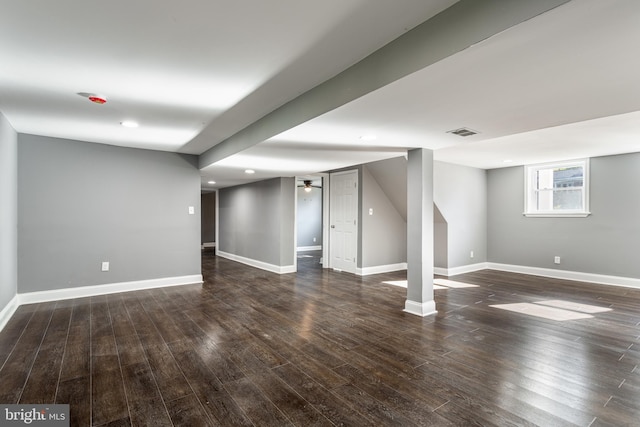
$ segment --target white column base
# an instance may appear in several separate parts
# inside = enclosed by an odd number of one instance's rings
[[[437,314],[436,306],[433,300],[422,303],[408,300],[405,301],[405,307],[403,311],[411,314],[423,317],[430,315]]]

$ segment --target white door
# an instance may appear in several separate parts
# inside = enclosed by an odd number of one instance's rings
[[[356,274],[357,242],[358,191],[358,176],[357,171],[349,171],[330,174],[330,248],[331,268]]]

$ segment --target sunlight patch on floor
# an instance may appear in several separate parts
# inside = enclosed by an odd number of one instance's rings
[[[480,287],[477,285],[455,281],[446,279],[434,279],[434,284],[440,285],[443,286],[450,288],[461,288]]]
[[[490,305],[490,307],[506,310],[519,313],[543,318],[551,320],[559,321],[576,320],[589,318],[593,318],[594,316],[585,313],[567,310],[561,308],[557,308],[539,304],[527,303],[514,303],[510,304]]]
[[[451,282],[453,281],[449,281],[441,279],[435,279],[433,287],[434,290],[439,290],[452,288],[473,287],[477,287],[477,285],[464,284],[457,282],[453,282],[458,285],[444,285],[444,283],[438,283],[439,280],[447,282]],[[382,283],[400,287],[407,288],[407,280],[401,280],[399,281],[385,281]],[[460,286],[465,285],[467,286]]]
[[[398,281],[385,281],[382,283],[387,284],[394,286],[403,287],[403,288],[407,288],[407,280],[402,280]]]
[[[534,304],[539,304],[547,306],[579,312],[586,313],[599,313],[603,312],[612,311],[611,308],[577,303],[575,302],[560,300],[550,300],[546,301],[538,301]]]

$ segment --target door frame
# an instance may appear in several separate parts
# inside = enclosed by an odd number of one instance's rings
[[[329,229],[328,225],[329,217],[329,173],[311,173],[313,174],[301,175],[296,175],[294,178],[295,182],[294,189],[294,230],[293,245],[294,249],[293,264],[297,272],[297,226],[298,212],[297,208],[298,204],[298,199],[297,182],[304,177],[320,177],[322,181],[322,268],[329,268],[327,260],[329,260]]]
[[[357,190],[356,193],[357,196],[356,201],[356,216],[357,220],[355,231],[355,260],[354,271],[349,273],[357,274],[358,268],[357,261],[359,253],[358,248],[360,221],[360,176],[359,169],[351,169],[328,173],[327,186],[329,190],[327,193],[327,199],[324,205],[327,208],[326,213],[326,230],[324,230],[325,224],[323,222],[323,231],[326,231],[327,237],[327,251],[326,256],[323,250],[323,255],[324,259],[328,260],[326,268],[333,268],[330,249],[331,245],[330,221],[331,217],[330,194],[330,184],[331,176],[348,174],[351,173],[355,173],[356,177]]]

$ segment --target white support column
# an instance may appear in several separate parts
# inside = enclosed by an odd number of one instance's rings
[[[407,201],[408,205],[407,218],[407,258],[408,266],[407,277],[408,281],[407,292],[407,298],[404,311],[419,316],[425,316],[437,313],[433,294],[434,256],[433,190],[433,151],[426,149],[416,149],[408,151],[407,180]]]

